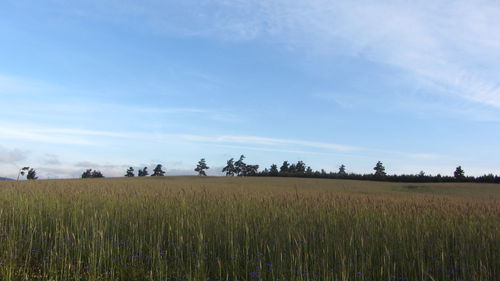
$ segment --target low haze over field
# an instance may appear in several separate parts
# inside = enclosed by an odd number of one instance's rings
[[[141,167],[162,163],[169,174],[192,174],[198,159],[205,157],[210,168],[209,175],[217,175],[227,159],[245,154],[249,162],[266,167],[273,163],[304,161],[314,169],[336,170],[343,163],[349,172],[369,173],[378,160],[383,161],[388,173],[440,173],[450,175],[459,164],[469,176],[500,172],[500,5],[498,1],[374,1],[321,0],[215,1],[105,0],[73,1],[49,0],[45,1],[8,0],[0,2],[0,177],[16,177],[20,166],[36,167],[40,177],[78,177],[87,168],[100,169],[107,176],[123,176],[128,166]]]

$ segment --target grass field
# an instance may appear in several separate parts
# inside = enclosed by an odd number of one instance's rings
[[[279,280],[284,281],[307,280],[499,280],[500,250],[500,185],[478,184],[417,184],[286,178],[221,178],[165,177],[160,178],[104,179],[7,182],[0,182],[0,280]]]

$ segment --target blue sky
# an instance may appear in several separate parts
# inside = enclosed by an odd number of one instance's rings
[[[384,163],[388,173],[438,173],[450,175],[459,164],[470,175],[500,172],[500,6],[499,1],[372,1],[283,0],[249,1],[232,0],[194,1],[126,0],[48,1],[3,0],[0,4],[0,176],[14,177],[21,166],[35,166],[42,178],[75,177],[87,168],[97,168],[108,176],[121,176],[128,166],[140,167],[163,163],[169,174],[191,174],[196,162],[203,156],[212,168],[209,174],[217,175],[227,159],[245,154],[248,162],[267,167],[273,163],[302,160],[313,168],[334,171],[343,163],[350,172],[370,173],[378,159]]]

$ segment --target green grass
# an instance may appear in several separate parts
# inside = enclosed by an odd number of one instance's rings
[[[499,251],[500,185],[476,184],[417,184],[286,178],[220,178],[167,177],[163,178],[101,179],[19,182],[0,182],[0,280],[288,280],[495,280],[499,275]]]

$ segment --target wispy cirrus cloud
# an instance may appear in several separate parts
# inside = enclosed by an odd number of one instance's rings
[[[6,126],[0,124],[0,128],[4,133],[0,138],[11,139],[17,139],[53,143],[58,143],[78,145],[95,145],[98,141],[94,138],[108,138],[132,140],[151,140],[162,141],[166,139],[176,139],[182,141],[231,144],[249,144],[278,147],[283,146],[288,146],[305,147],[348,152],[361,149],[353,146],[342,145],[334,143],[307,141],[303,140],[276,138],[272,138],[256,136],[239,136],[231,135],[207,136],[188,134],[136,132],[110,131],[85,129],[65,128],[41,127],[34,125],[28,125],[22,124]]]
[[[114,14],[113,20],[120,20],[120,16],[129,15],[144,19],[149,29],[188,36],[213,37],[225,40],[252,40],[262,38],[274,40],[293,50],[299,50],[324,56],[332,54],[354,56],[377,64],[386,65],[402,70],[416,85],[438,94],[461,99],[465,101],[500,109],[500,82],[498,78],[500,67],[496,62],[500,60],[500,3],[493,0],[472,1],[466,0],[409,1],[397,0],[363,0],[359,1],[339,0],[335,1],[321,0],[215,1],[185,1],[181,3],[154,0],[142,1],[140,5],[131,1],[121,2],[107,0],[94,5],[80,4],[80,11],[93,11],[102,16]]]
[[[59,132],[60,133],[52,134],[49,132],[44,132],[43,130],[37,129],[29,130],[31,129],[6,127],[2,126],[0,129],[2,131],[2,135],[0,135],[0,139],[9,139],[26,140],[30,141],[48,143],[59,144],[82,145],[96,145],[93,141],[76,136],[73,134],[67,134]]]
[[[228,143],[242,143],[259,145],[270,146],[283,146],[288,145],[322,149],[340,151],[353,151],[361,149],[353,146],[343,145],[333,143],[319,142],[299,140],[292,139],[272,138],[253,136],[233,136],[229,135],[223,136],[209,136],[187,135],[182,135],[183,138],[187,140],[201,142]]]
[[[416,159],[437,159],[443,156],[438,154],[424,153],[411,153],[407,155],[409,156],[408,157]]]
[[[378,1],[370,0],[356,1],[300,0],[292,1],[273,0],[244,4],[239,1],[218,1],[222,4],[236,10],[241,9],[254,10],[239,20],[234,20],[251,26],[258,21],[262,35],[275,37],[294,48],[300,48],[310,52],[356,56],[380,64],[389,65],[405,71],[418,86],[427,88],[438,93],[500,109],[500,82],[497,75],[500,71],[500,66],[496,63],[500,58],[500,15],[500,4],[496,1],[455,1],[441,0],[430,3],[426,1]]]
[[[6,133],[3,138],[72,145],[115,145],[124,141],[128,142],[145,141],[157,143],[164,143],[168,140],[169,143],[183,143],[187,142],[196,143],[201,143],[223,147],[251,150],[293,153],[302,154],[319,154],[342,153],[348,154],[359,153],[365,153],[385,155],[398,155],[406,158],[423,159],[434,159],[441,158],[442,155],[431,153],[421,153],[374,149],[367,147],[361,147],[330,142],[321,142],[296,139],[276,138],[257,136],[227,135],[205,135],[174,133],[160,133],[125,131],[112,131],[66,128],[41,127],[37,126],[18,125],[17,129],[2,127],[0,123],[0,129]],[[97,163],[87,163],[83,166],[91,166]]]
[[[500,2],[493,0],[470,1],[466,0],[407,1],[401,0],[362,0],[358,1],[340,0],[298,0],[230,1],[226,0],[204,1],[170,1],[146,0],[141,2],[108,0],[74,1],[70,3],[53,0],[41,8],[57,13],[114,22],[125,25],[130,24],[130,17],[137,19],[133,23],[147,30],[175,34],[181,36],[214,38],[219,40],[244,41],[262,39],[276,42],[289,49],[315,56],[351,56],[372,63],[395,68],[411,81],[417,92],[424,90],[433,94],[463,101],[453,103],[458,110],[467,109],[472,104],[478,104],[497,112],[500,108],[500,65],[496,62],[500,60]],[[195,73],[201,80],[214,82],[213,77]],[[440,103],[442,109],[448,103],[441,101],[430,101]],[[471,113],[481,115],[479,109]]]

